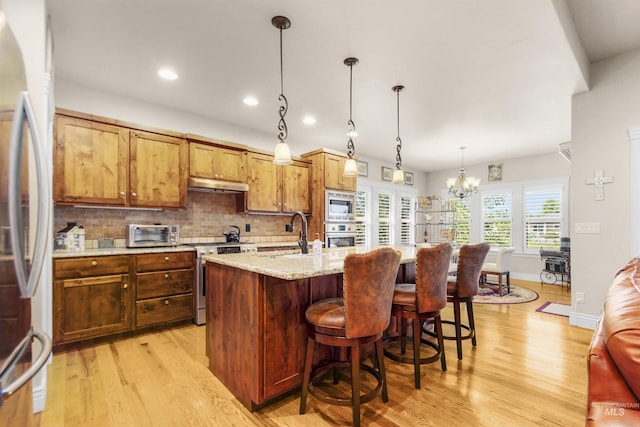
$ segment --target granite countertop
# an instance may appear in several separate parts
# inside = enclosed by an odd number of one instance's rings
[[[357,247],[324,249],[322,255],[303,255],[298,251],[267,252],[232,254],[210,254],[205,256],[204,260],[209,263],[216,263],[286,280],[293,280],[342,273],[344,269],[344,259],[347,254],[369,252],[376,247]],[[402,253],[401,263],[416,262],[416,248],[407,246],[397,246],[392,247]]]
[[[129,255],[149,253],[181,252],[196,251],[193,246],[179,245],[181,246],[167,247],[132,248],[123,247],[111,248],[104,248],[86,249],[82,252],[71,252],[59,250],[54,250],[52,253],[52,258],[60,258],[105,256],[114,255]]]
[[[112,248],[88,248],[81,252],[71,252],[60,250],[54,250],[52,253],[52,258],[60,258],[83,257],[88,256],[92,257],[97,256],[122,255],[127,255],[147,253],[179,252],[190,251],[195,251],[194,246],[184,244],[172,247],[159,247],[137,248],[118,247]],[[297,242],[284,241],[278,242],[268,242],[254,243],[259,248],[270,248],[293,247],[297,247]]]

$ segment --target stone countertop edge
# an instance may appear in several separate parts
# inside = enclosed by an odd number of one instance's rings
[[[166,247],[129,248],[125,247],[107,248],[100,248],[86,249],[82,252],[72,252],[61,250],[54,250],[52,253],[52,258],[62,258],[94,256],[127,255],[149,253],[178,252],[195,251],[193,246],[183,244],[178,246]],[[264,243],[256,243],[256,246],[260,248],[281,247],[296,247],[298,242],[266,242]]]
[[[367,253],[379,247],[371,247],[360,246],[348,248],[324,249],[322,255],[315,255],[311,254],[299,256],[299,251],[246,253],[221,255],[217,254],[205,255],[204,260],[208,263],[215,263],[286,280],[295,280],[341,273],[344,271],[344,259],[347,254],[356,253]],[[401,252],[401,263],[416,262],[416,248],[408,246],[395,246],[391,247]]]
[[[183,252],[194,252],[195,248],[190,246],[180,245],[181,246],[165,247],[135,248],[128,248],[124,247],[118,248],[110,248],[88,249],[82,252],[71,252],[59,250],[54,250],[52,253],[52,258],[90,257],[116,255],[131,255],[149,253]]]

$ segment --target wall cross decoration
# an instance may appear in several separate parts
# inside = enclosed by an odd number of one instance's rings
[[[598,170],[594,172],[594,177],[586,179],[586,185],[594,185],[594,199],[597,201],[602,201],[604,198],[604,184],[613,182],[613,177],[608,177],[604,176],[603,170]]]

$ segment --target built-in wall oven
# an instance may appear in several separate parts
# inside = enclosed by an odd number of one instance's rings
[[[355,246],[356,232],[356,222],[343,222],[339,223],[325,223],[325,247],[329,248],[344,247]]]
[[[189,245],[195,247],[196,253],[196,268],[194,282],[194,311],[193,320],[195,324],[202,325],[206,323],[206,261],[202,258],[208,254],[229,254],[245,252],[253,252],[257,251],[257,245],[250,243],[199,243]]]

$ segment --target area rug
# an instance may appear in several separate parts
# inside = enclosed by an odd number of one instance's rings
[[[495,287],[489,288],[490,287],[483,288],[479,288],[479,292],[477,296],[475,296],[473,302],[483,304],[515,304],[528,302],[536,300],[538,298],[538,294],[534,291],[523,287],[511,285],[511,292],[501,297],[499,295]]]
[[[535,310],[538,312],[541,312],[560,316],[569,317],[570,309],[570,305],[551,302],[547,302]]]

